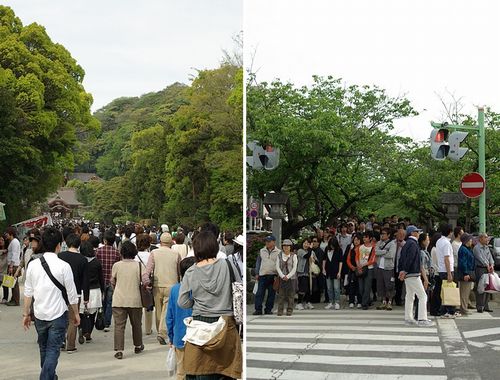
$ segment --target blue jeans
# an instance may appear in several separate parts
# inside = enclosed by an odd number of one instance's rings
[[[329,302],[334,303],[340,303],[340,280],[336,278],[326,278],[327,289],[329,298]]]
[[[109,327],[111,325],[112,311],[112,306],[113,288],[111,285],[107,285],[105,289],[105,296],[103,305],[103,309],[104,317],[105,327]]]
[[[257,293],[255,297],[255,310],[262,312],[262,306],[266,289],[268,293],[265,309],[265,312],[271,312],[274,306],[275,292],[273,288],[273,284],[275,275],[262,275],[264,276],[259,276]]]
[[[51,321],[35,320],[35,327],[38,334],[38,341],[40,353],[40,357],[41,371],[39,379],[42,380],[52,380],[55,378],[55,374],[61,347],[65,340],[66,332],[68,321],[68,312],[66,312],[58,318]]]

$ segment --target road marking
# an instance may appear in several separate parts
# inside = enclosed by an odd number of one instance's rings
[[[463,334],[465,338],[472,338],[485,336],[489,335],[493,335],[500,334],[500,328],[486,328],[488,329],[484,329],[469,331],[463,333]]]
[[[472,341],[468,340],[467,343],[472,346],[475,347],[479,348],[483,348],[488,347],[488,345],[484,343]]]
[[[471,356],[466,344],[463,339],[454,320],[452,319],[439,319],[438,324],[442,342],[449,366],[449,368],[453,368],[455,373],[460,373],[460,375],[452,377],[452,379],[458,379],[481,380],[481,377],[475,368],[475,363]]]
[[[329,365],[354,365],[359,367],[366,366],[380,366],[403,367],[434,368],[446,368],[443,359],[417,359],[409,358],[371,357],[340,356],[318,355],[312,355],[306,354],[302,355],[247,352],[247,360],[270,361],[290,363],[319,363]]]
[[[441,346],[411,346],[393,345],[347,344],[339,344],[319,343],[314,345],[313,349],[316,350],[345,351],[364,351],[387,352],[410,353],[442,353],[442,349]],[[311,344],[307,342],[278,342],[279,349],[292,349],[301,350],[306,349]],[[259,341],[246,341],[246,348],[270,348],[269,341],[265,340]]]
[[[407,327],[396,327],[374,326],[363,326],[361,325],[357,326],[349,325],[343,326],[339,325],[335,326],[325,326],[320,324],[313,326],[295,326],[292,324],[288,325],[257,326],[253,325],[247,327],[247,331],[256,330],[290,330],[296,328],[305,331],[309,330],[318,332],[323,331],[329,331],[333,330],[340,331],[346,331],[387,332],[410,333],[437,334],[437,328]]]
[[[258,379],[269,379],[292,380],[302,379],[315,380],[335,380],[339,379],[346,380],[447,380],[447,376],[425,375],[393,374],[380,374],[352,373],[330,372],[329,373],[313,371],[287,370],[275,370],[253,367],[247,367],[248,372],[251,372],[251,378]]]
[[[256,338],[267,338],[271,339],[282,338],[310,338],[333,339],[367,340],[392,341],[431,342],[439,342],[439,336],[423,336],[417,335],[413,336],[403,335],[373,335],[361,334],[321,333],[323,334],[298,332],[292,333],[278,333],[274,334],[270,332],[252,332],[247,332],[247,337]],[[352,330],[355,330],[354,325]]]
[[[496,341],[492,341],[486,342],[487,344],[496,346],[500,346],[500,340],[494,340]]]
[[[297,318],[287,318],[286,323],[288,325],[309,325],[313,323],[316,325],[327,324],[335,325],[339,325],[351,323],[356,323],[360,325],[373,325],[371,324],[381,325],[400,326],[404,325],[404,319],[400,318],[393,320],[383,319],[364,319],[346,318],[346,320],[336,320],[320,318],[316,318],[313,320],[309,319]],[[262,324],[269,325],[284,325],[284,320],[280,318],[276,319],[260,319],[252,321],[252,325],[258,325]]]

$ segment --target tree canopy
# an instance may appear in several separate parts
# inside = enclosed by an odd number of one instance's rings
[[[313,85],[300,87],[277,80],[271,83],[254,81],[247,86],[247,132],[249,140],[257,140],[263,145],[270,144],[280,149],[280,165],[273,171],[248,170],[248,192],[263,199],[264,193],[272,191],[286,193],[290,196],[287,208],[288,221],[284,222],[284,236],[296,234],[302,228],[317,223],[324,225],[336,224],[336,219],[354,215],[364,217],[373,212],[389,212],[411,217],[416,222],[427,224],[445,220],[446,211],[438,201],[442,191],[458,191],[458,184],[462,176],[477,166],[477,157],[472,151],[460,163],[431,160],[428,144],[417,144],[408,139],[390,133],[395,119],[417,114],[407,99],[390,97],[382,88],[368,86],[347,86],[333,77],[314,77]],[[489,111],[487,176],[491,182],[488,201],[491,206],[498,203],[492,189],[498,187],[498,157],[498,115]],[[462,121],[469,124],[475,121],[463,114]],[[470,214],[472,206],[470,202],[464,212]],[[474,147],[474,135],[468,141]]]
[[[223,64],[217,69],[200,71],[189,86],[176,83],[159,92],[147,94],[137,98],[119,98],[95,113],[102,124],[102,134],[88,146],[93,154],[83,166],[91,170],[95,168],[98,174],[109,181],[88,184],[86,188],[92,188],[88,201],[92,208],[91,217],[96,220],[113,221],[152,219],[167,223],[194,226],[210,220],[219,224],[222,228],[241,229],[242,221],[242,107],[243,85],[242,68],[229,64]],[[80,189],[80,193],[85,197],[87,189]],[[113,194],[113,199],[107,198],[106,193]]]
[[[0,176],[2,185],[0,187],[0,201],[6,203],[7,222],[15,222],[29,215],[31,205],[35,202],[43,200],[61,184],[63,173],[67,170],[72,170],[74,164],[86,158],[87,154],[81,143],[82,137],[99,131],[99,122],[91,114],[92,96],[86,92],[82,84],[85,73],[68,51],[62,45],[52,42],[43,27],[35,23],[25,26],[9,7],[0,6],[0,128],[2,140]]]

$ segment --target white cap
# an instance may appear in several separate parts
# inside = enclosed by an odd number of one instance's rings
[[[169,228],[167,224],[162,224],[161,226],[162,232],[169,232]]]

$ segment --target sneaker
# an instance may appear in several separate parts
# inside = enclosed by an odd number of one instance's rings
[[[354,303],[350,303],[349,306],[349,308],[352,308],[350,309],[354,308]]]
[[[312,310],[310,309],[314,309],[314,307],[309,301],[306,305],[306,308]]]
[[[335,310],[339,310],[340,308],[340,307],[339,303],[335,303],[335,307],[334,305]]]
[[[411,320],[405,320],[405,325],[408,326],[413,326],[417,324],[417,321],[413,319]]]
[[[327,303],[329,304],[325,306],[326,307],[324,308],[328,310],[333,308],[333,304],[331,303]]]
[[[265,314],[267,315],[271,315],[274,313],[271,311],[265,311],[264,315]]]
[[[435,325],[433,321],[429,320],[419,320],[417,323],[418,327],[433,327]]]
[[[362,310],[368,310],[368,306],[362,306]]]
[[[392,305],[391,303],[388,303],[386,307],[386,310],[389,311],[393,310]]]
[[[0,302],[0,304],[6,304],[7,302],[7,300],[6,299],[2,299]]]
[[[441,318],[446,319],[454,319],[455,317],[456,316],[448,313],[446,313],[442,315]]]
[[[105,332],[109,332],[110,330],[109,326],[107,327],[106,327],[102,330]]]
[[[363,306],[359,303],[357,305],[358,310],[359,309]]]
[[[115,353],[114,357],[117,359],[121,360],[123,358],[123,354],[122,352],[119,352]]]
[[[381,304],[376,307],[376,310],[384,310],[388,307],[387,306],[385,302]]]
[[[282,312],[278,311],[277,314],[277,316],[283,316],[283,312],[281,311]]]
[[[255,310],[253,313],[253,315],[262,315],[262,311]]]
[[[66,349],[66,351],[69,355],[70,354],[77,352],[77,348],[72,348],[74,349]]]
[[[286,314],[288,316],[292,316],[292,311],[287,311]]]
[[[298,303],[296,306],[296,310],[303,310],[305,309],[303,304],[302,303]]]
[[[138,354],[144,350],[144,345],[142,344],[141,346],[137,347],[134,348],[134,353],[137,354]]]
[[[19,306],[19,303],[16,302],[12,300],[10,301],[5,303],[6,306]]]

